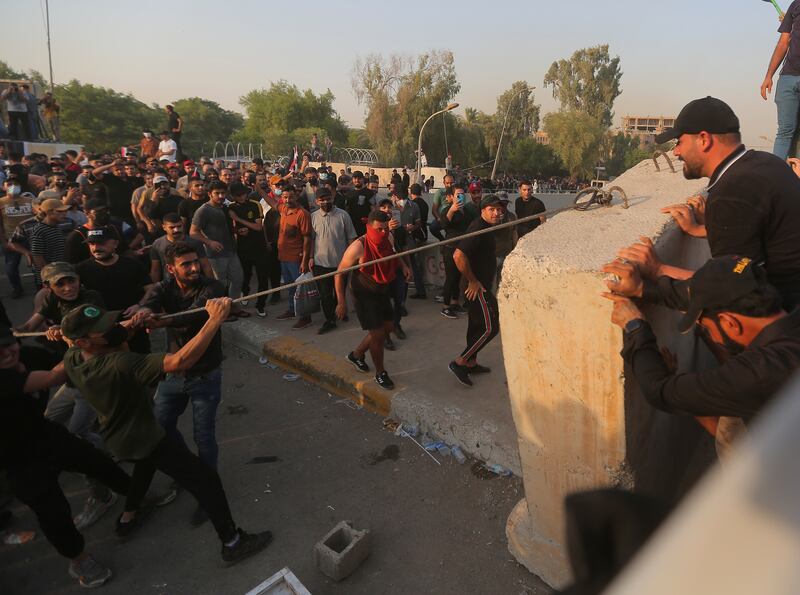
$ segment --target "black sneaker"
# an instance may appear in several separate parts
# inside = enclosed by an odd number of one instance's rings
[[[459,304],[455,304],[457,305],[453,305],[449,306],[450,310],[451,310],[457,313],[464,313],[467,311]]]
[[[350,352],[346,357],[347,361],[354,365],[359,371],[364,372],[369,372],[370,368],[363,358],[361,359],[356,358],[353,352]]]
[[[388,390],[392,390],[395,386],[393,382],[386,371],[384,371],[375,376],[375,380],[378,385]]]
[[[398,339],[404,340],[408,337],[407,336],[405,332],[402,328],[400,324],[396,324],[395,327],[395,333]]]
[[[443,308],[441,311],[441,315],[446,318],[451,319],[458,319],[458,315],[457,314],[452,308],[448,307],[449,308]]]
[[[475,366],[467,367],[468,374],[487,374],[491,372],[491,368],[477,364]]]
[[[385,340],[384,348],[389,351],[395,351],[396,347],[394,343],[390,337],[387,337]]]
[[[141,527],[156,507],[152,504],[143,504],[136,512],[135,518],[128,522],[121,522],[122,513],[118,516],[116,523],[115,532],[118,537],[123,539],[128,537]]]
[[[266,307],[262,306],[261,307],[257,306],[256,309],[257,316],[260,318],[264,318],[267,317],[267,313],[265,308]]]
[[[325,334],[337,328],[336,322],[326,320],[323,324],[318,331],[318,335]]]
[[[469,387],[473,387],[473,383],[469,376],[468,370],[469,369],[465,366],[458,365],[455,361],[451,361],[448,367],[449,369],[462,385]]]
[[[237,563],[257,553],[267,547],[272,542],[272,535],[271,531],[265,531],[260,533],[252,534],[247,533],[241,529],[236,529],[240,540],[233,546],[229,547],[223,544],[221,554],[223,561],[229,566]]]
[[[191,517],[190,522],[191,527],[198,527],[202,525],[209,520],[209,518],[206,512],[203,508],[198,505]]]

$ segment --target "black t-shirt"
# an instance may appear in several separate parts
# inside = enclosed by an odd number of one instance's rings
[[[518,219],[545,212],[546,208],[543,202],[533,195],[527,202],[520,197],[515,200],[515,214]],[[520,238],[538,227],[541,223],[540,219],[535,219],[529,222],[521,224],[517,226],[518,234]]]
[[[78,295],[75,300],[68,302],[61,299],[57,296],[52,291],[45,296],[38,313],[46,319],[54,324],[60,324],[63,318],[68,312],[77,307],[86,304],[90,304],[105,308],[105,304],[101,294],[99,292],[81,287]]]
[[[138,302],[144,294],[144,286],[151,283],[150,277],[140,261],[121,255],[113,265],[105,266],[97,263],[93,258],[80,263],[77,267],[77,271],[84,286],[97,291],[102,295],[108,310],[124,310]]]
[[[736,255],[744,256],[765,264],[768,280],[782,293],[785,309],[790,310],[800,303],[800,181],[787,164],[770,153],[750,150],[742,154],[744,147],[723,161],[711,177],[706,208],[706,231],[712,256]]]
[[[456,244],[457,248],[467,256],[474,275],[487,291],[491,291],[492,284],[496,273],[495,240],[493,232],[480,235],[462,240]],[[466,233],[477,231],[491,227],[482,217],[477,217],[467,228]]]
[[[114,216],[119,218],[129,223],[133,223],[134,221],[131,209],[131,199],[133,191],[142,184],[135,178],[122,178],[115,175],[106,173],[102,178],[102,182],[108,189],[107,199],[109,206],[110,213]]]
[[[201,200],[194,200],[190,198],[185,199],[178,205],[178,213],[181,218],[186,220],[189,227],[198,208],[210,200],[206,197]],[[187,235],[190,231],[188,227],[184,230]]]
[[[345,209],[351,217],[356,233],[360,236],[366,234],[366,219],[369,215],[373,207],[375,192],[363,186],[361,189],[353,189],[345,195]]]
[[[783,67],[781,71],[781,75],[785,75],[796,76],[800,75],[800,0],[794,0],[786,11],[784,16],[778,29],[778,33],[791,33],[790,41]]]
[[[235,227],[237,246],[237,252],[244,254],[253,254],[264,251],[266,247],[263,231],[255,231],[239,224],[235,222]],[[242,203],[234,202],[227,208],[243,220],[253,223],[260,219],[264,219],[261,206],[258,202],[251,200],[246,200]]]
[[[168,119],[167,123],[168,129],[172,137],[174,138],[176,134],[180,136],[180,132],[173,132],[173,128],[174,129],[178,128],[178,121],[180,117],[178,113],[173,111],[168,115]]]
[[[25,366],[25,372],[14,369],[0,369],[0,386],[4,387],[0,393],[0,467],[6,467],[10,461],[16,463],[31,452],[31,447],[41,435],[47,423],[43,415],[49,391],[40,391],[37,395],[26,394],[23,388],[30,371],[51,369],[58,362],[51,354],[42,348],[23,345],[20,348],[20,362]]]
[[[418,240],[423,240],[428,238],[427,226],[429,214],[429,206],[422,197],[413,200],[414,204],[419,208],[422,225],[418,231],[415,234]]]
[[[159,199],[158,202],[154,202],[149,210],[148,215],[151,219],[162,220],[169,213],[179,213],[179,209],[184,200],[180,195],[174,194],[169,194],[167,197]]]

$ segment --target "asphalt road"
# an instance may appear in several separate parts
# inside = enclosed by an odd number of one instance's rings
[[[113,534],[113,521],[121,509],[121,502],[85,534],[89,550],[116,574],[101,592],[109,594],[242,594],[287,565],[313,594],[511,594],[550,593],[546,586],[522,567],[508,554],[504,529],[508,513],[524,493],[519,478],[482,478],[469,461],[461,466],[450,456],[437,465],[410,440],[398,437],[383,428],[382,419],[301,380],[290,382],[282,374],[227,344],[224,368],[224,399],[219,412],[220,471],[237,524],[248,530],[272,529],[275,541],[266,551],[232,568],[222,568],[218,541],[209,523],[193,530],[187,522],[196,504],[188,493],[182,493],[174,503],[157,511],[138,534],[121,544]],[[33,543],[21,546],[0,545],[0,593],[53,594],[84,592],[66,573],[67,564],[39,534]],[[316,569],[312,546],[341,519],[373,531],[372,555],[342,583],[334,583]],[[65,473],[61,481],[76,512],[86,496],[82,479]],[[36,529],[35,517],[15,502],[15,529]],[[3,299],[16,323],[24,316],[25,306]],[[191,445],[191,421],[187,413],[182,421],[184,433]],[[273,463],[250,463],[256,457],[278,457]],[[159,474],[155,483],[164,488],[169,479]]]

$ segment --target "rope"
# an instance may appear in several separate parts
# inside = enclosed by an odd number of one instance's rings
[[[564,211],[573,210],[575,206],[571,205],[557,209],[548,211],[492,226],[488,228],[471,232],[435,243],[429,244],[380,258],[368,261],[308,279],[281,286],[234,299],[232,303],[237,303],[276,293],[284,290],[315,282],[359,269],[365,265],[375,264],[418,253],[444,245],[456,243],[465,239],[508,228],[535,220],[543,216],[549,218]],[[197,307],[185,311],[168,314],[156,314],[157,319],[164,320],[205,311],[205,307]],[[33,337],[44,336],[46,332],[30,332],[20,333],[14,332],[14,337]]]

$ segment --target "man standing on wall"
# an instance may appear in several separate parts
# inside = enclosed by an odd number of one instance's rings
[[[181,141],[182,132],[184,123],[182,118],[178,113],[174,111],[174,106],[168,104],[164,107],[167,114],[167,129],[176,145],[177,151],[175,160],[179,160],[183,159],[183,155]]]

